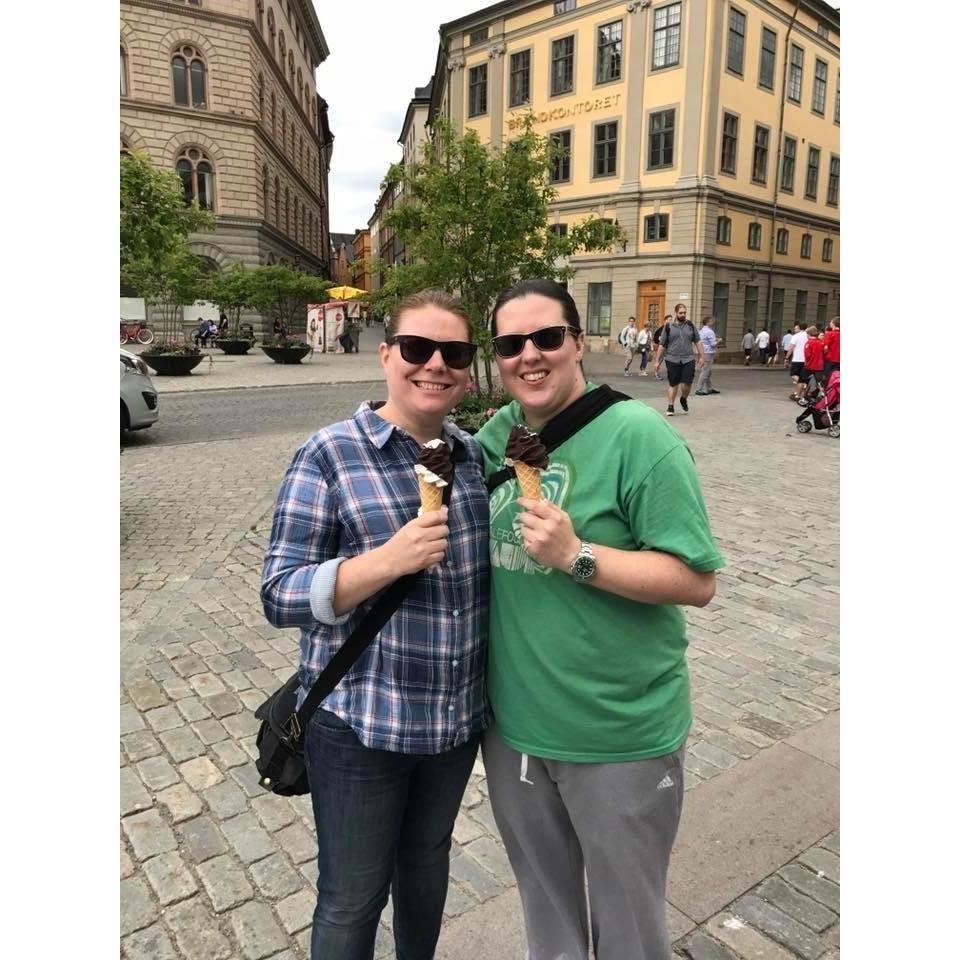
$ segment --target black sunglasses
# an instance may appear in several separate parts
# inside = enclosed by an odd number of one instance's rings
[[[469,367],[477,350],[477,344],[459,341],[439,341],[415,335],[396,335],[385,338],[388,345],[399,344],[401,357],[407,362],[418,366],[427,363],[437,350],[440,350],[444,364],[451,368],[460,370]]]
[[[505,334],[492,338],[492,343],[497,356],[503,358],[510,358],[518,356],[522,351],[527,340],[531,340],[537,349],[541,351],[553,351],[559,349],[563,344],[567,330],[578,336],[581,330],[563,325],[558,325],[539,329],[531,333],[523,334]]]

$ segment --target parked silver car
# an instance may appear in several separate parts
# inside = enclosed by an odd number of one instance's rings
[[[131,352],[120,349],[120,431],[145,429],[157,421],[159,413],[158,394],[150,378],[148,368],[144,361]]]

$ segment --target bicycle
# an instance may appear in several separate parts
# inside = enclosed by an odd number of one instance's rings
[[[141,344],[148,344],[152,343],[155,337],[154,332],[143,323],[139,321],[129,323],[122,321],[120,323],[120,345],[124,344],[130,341],[135,341]]]

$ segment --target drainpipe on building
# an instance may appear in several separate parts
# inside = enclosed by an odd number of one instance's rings
[[[789,48],[790,38],[799,10],[800,0],[796,0],[795,8],[785,37],[783,78],[780,95],[777,140],[777,153],[774,174],[773,212],[768,250],[767,280],[768,284],[765,322],[767,331],[771,329],[773,267],[776,235],[776,220],[781,177],[781,170],[783,139],[783,129],[787,83],[789,67]],[[796,179],[796,164],[794,174]],[[778,335],[782,337],[782,330]]]

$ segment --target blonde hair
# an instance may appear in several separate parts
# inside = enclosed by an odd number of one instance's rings
[[[814,337],[818,336],[819,332],[818,328],[814,325],[809,325],[806,329],[807,336]]]
[[[403,298],[392,313],[390,322],[385,331],[387,337],[395,335],[405,313],[427,306],[433,306],[450,313],[462,320],[466,328],[469,339],[472,330],[470,319],[460,299],[452,294],[440,289],[427,289],[409,295]]]

